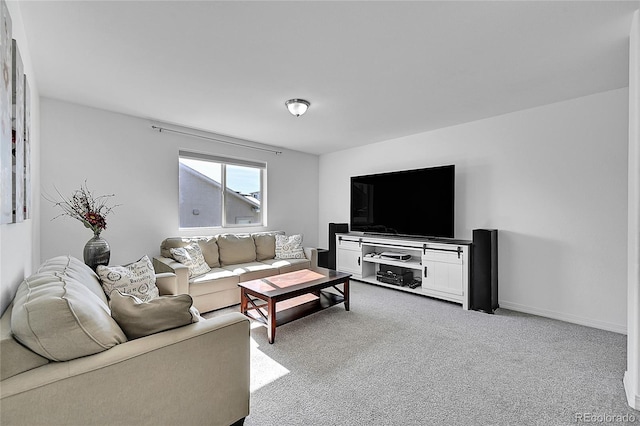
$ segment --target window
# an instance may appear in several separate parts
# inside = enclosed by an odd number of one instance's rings
[[[214,156],[204,154],[179,151],[179,212],[180,228],[197,227],[228,227],[259,226],[263,225],[265,199],[264,194],[264,184],[266,169],[266,163],[254,162]]]

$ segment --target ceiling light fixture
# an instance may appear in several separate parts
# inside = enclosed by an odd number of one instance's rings
[[[310,102],[302,99],[291,99],[287,101],[286,100],[285,104],[290,113],[298,117],[306,112],[310,105]]]

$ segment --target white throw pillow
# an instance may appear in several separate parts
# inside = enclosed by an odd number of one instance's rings
[[[156,285],[156,278],[152,263],[148,256],[146,255],[137,261],[127,265],[121,266],[109,266],[99,265],[96,270],[97,273],[100,278],[105,293],[109,298],[112,291],[117,290],[123,293],[134,295],[144,302],[151,300],[159,296],[159,291]]]
[[[211,269],[205,260],[199,244],[196,242],[181,248],[171,248],[170,253],[175,260],[183,264],[189,268],[189,278],[195,277],[209,272]]]
[[[304,251],[302,247],[302,235],[297,234],[292,236],[280,235],[275,236],[276,240],[275,257],[277,259],[305,259]]]

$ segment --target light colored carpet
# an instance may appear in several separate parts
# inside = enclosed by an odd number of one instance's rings
[[[252,330],[251,379],[251,413],[244,425],[560,425],[581,423],[580,419],[621,420],[616,424],[640,423],[640,413],[627,406],[622,380],[626,365],[626,336],[619,334],[501,309],[494,315],[462,310],[458,305],[363,283],[352,281],[351,312],[346,312],[342,304],[277,328],[275,344],[268,344],[265,328],[256,324]],[[209,317],[226,311],[205,314]]]

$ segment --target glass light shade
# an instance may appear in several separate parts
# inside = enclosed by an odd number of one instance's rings
[[[285,102],[285,104],[290,113],[298,117],[298,116],[302,115],[306,112],[310,105],[308,101],[301,99],[292,99]]]

